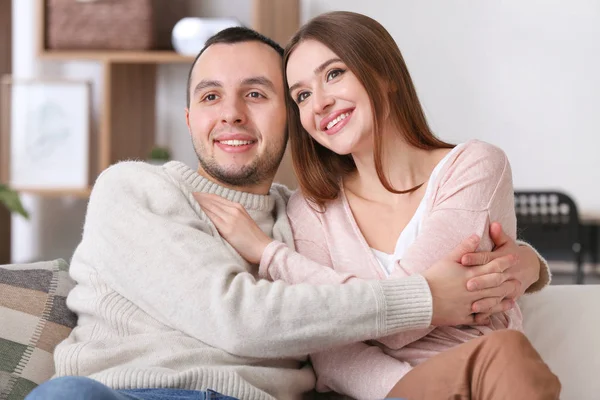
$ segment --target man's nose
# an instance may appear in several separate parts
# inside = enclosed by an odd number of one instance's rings
[[[326,91],[322,89],[318,88],[313,91],[312,98],[313,112],[316,114],[320,114],[328,111],[330,107],[334,104],[334,98]]]
[[[232,125],[236,125],[245,124],[247,120],[246,104],[241,100],[237,98],[233,99],[233,98],[223,102],[222,111],[222,122]]]

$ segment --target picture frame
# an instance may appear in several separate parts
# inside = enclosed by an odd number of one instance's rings
[[[16,79],[10,76],[3,76],[0,83],[0,181],[19,191],[61,192],[78,191],[87,191],[90,185],[91,101],[91,82],[83,80],[51,79]]]

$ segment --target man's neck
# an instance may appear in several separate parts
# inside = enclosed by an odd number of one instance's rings
[[[243,192],[259,195],[268,195],[273,181],[272,179],[262,182],[258,184],[250,185],[245,185],[241,186],[228,184],[215,178],[209,174],[199,165],[197,170],[198,174],[207,179],[215,183],[228,189]]]

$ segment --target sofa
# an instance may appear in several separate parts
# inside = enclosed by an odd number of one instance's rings
[[[68,275],[68,265],[63,259],[29,264],[19,264],[0,266],[0,400],[20,400],[37,385],[50,378],[53,373],[52,351],[56,345],[67,336],[76,322],[76,316],[67,309],[65,302],[66,296],[75,284]],[[600,285],[579,286],[567,285],[563,286],[551,286],[536,294],[525,296],[519,301],[523,312],[525,333],[550,367],[559,377],[563,387],[561,396],[562,400],[576,400],[597,399],[600,395]]]

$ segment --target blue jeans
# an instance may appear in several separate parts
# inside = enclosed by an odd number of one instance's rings
[[[118,390],[112,389],[101,383],[86,377],[68,376],[54,379],[46,382],[34,389],[26,398],[26,400],[137,400],[238,400],[218,393],[211,390],[203,391],[176,389],[150,388],[151,389],[134,389]]]

